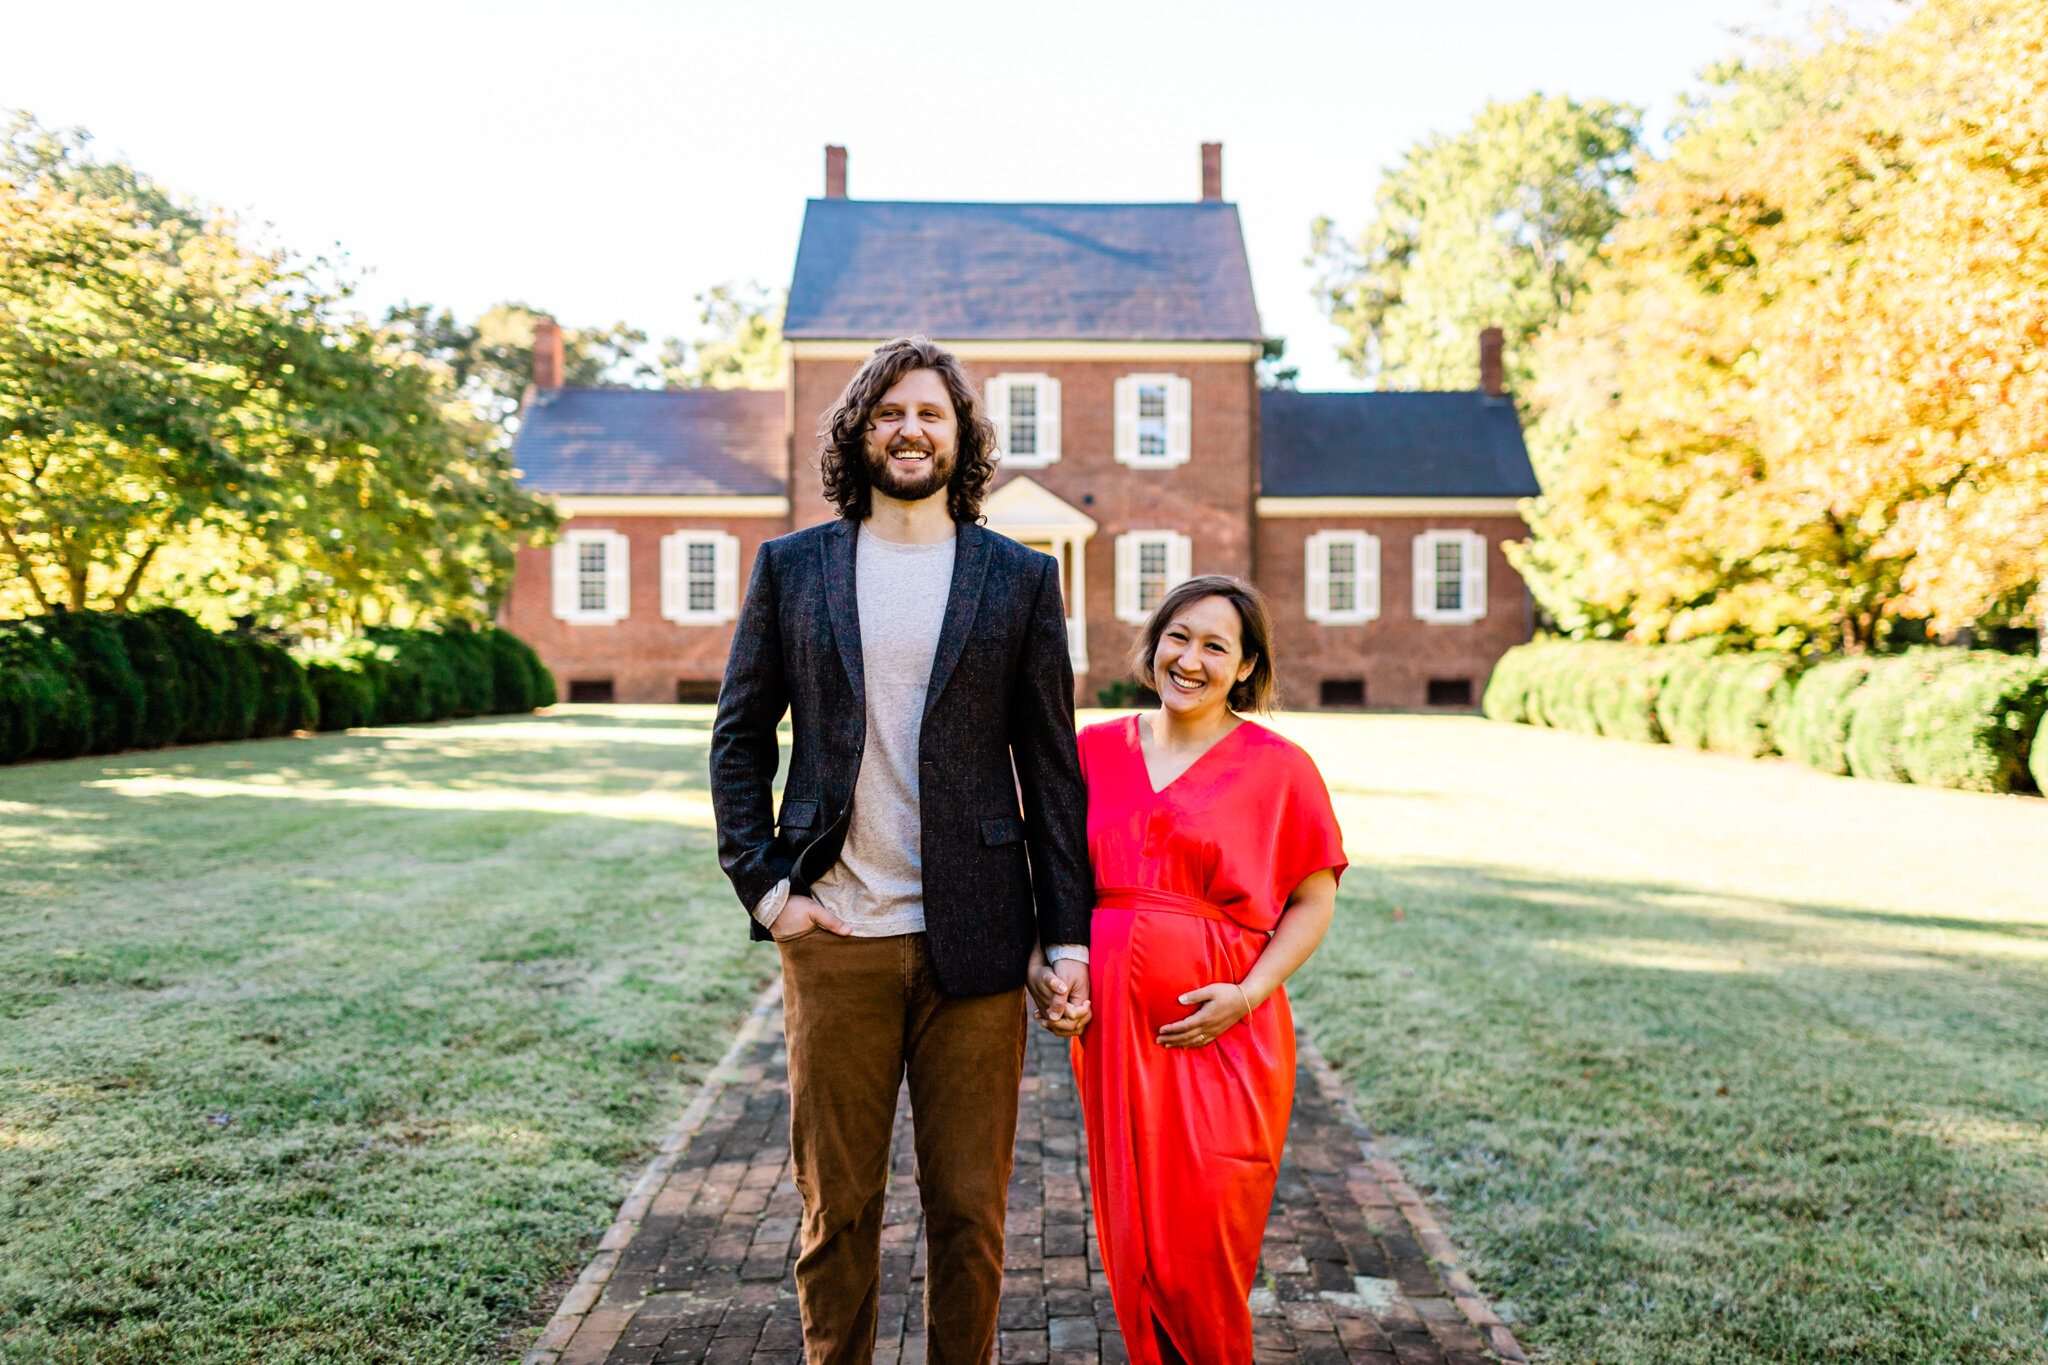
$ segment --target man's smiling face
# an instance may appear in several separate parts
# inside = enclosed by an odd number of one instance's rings
[[[958,420],[945,383],[936,371],[918,368],[907,373],[884,393],[872,411],[864,450],[873,491],[901,501],[916,502],[945,491],[955,469],[958,446]]]

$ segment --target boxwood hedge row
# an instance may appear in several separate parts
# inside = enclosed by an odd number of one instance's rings
[[[551,674],[529,647],[507,632],[493,629],[473,632],[374,631],[340,655],[313,662],[306,671],[319,705],[319,728],[329,730],[362,726],[412,723],[448,717],[522,712],[553,703],[557,687]]]
[[[137,613],[63,612],[0,624],[0,762],[269,736],[317,727],[327,729],[531,710],[555,700],[554,680],[529,647],[503,630],[379,631],[335,660],[303,664],[278,642],[248,633],[216,634],[174,608]]]
[[[2011,792],[2048,791],[2048,738],[2041,738],[2048,706],[2048,663],[1978,650],[1922,649],[1900,655],[1810,662],[1783,652],[1715,652],[1707,646],[1638,646],[1615,643],[1542,640],[1511,650],[1496,667],[1482,705],[1494,719],[1758,757],[1779,752],[1825,772],[1969,790]]]

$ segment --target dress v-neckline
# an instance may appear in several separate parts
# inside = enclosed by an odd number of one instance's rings
[[[1150,769],[1144,752],[1142,727],[1146,719],[1144,714],[1131,717],[1132,724],[1128,734],[1130,746],[1149,794],[1155,799],[1163,796],[1204,762],[1218,749],[1230,740],[1250,722],[1240,718],[1238,725],[1212,743],[1190,763],[1163,786],[1153,788]]]

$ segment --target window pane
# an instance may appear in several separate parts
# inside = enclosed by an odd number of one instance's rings
[[[716,565],[717,549],[715,543],[708,541],[686,541],[685,572],[685,609],[694,612],[710,612],[716,609]]]
[[[1140,609],[1149,612],[1164,598],[1167,587],[1169,548],[1167,542],[1156,540],[1140,541],[1138,555],[1138,596]]]
[[[1460,541],[1437,541],[1435,548],[1436,581],[1435,588],[1435,604],[1439,611],[1458,611],[1463,609],[1463,546]]]
[[[608,543],[601,540],[579,542],[577,546],[577,598],[579,610],[594,612],[608,611],[607,575]]]
[[[1164,386],[1146,385],[1140,387],[1138,397],[1138,453],[1143,457],[1162,458],[1167,455],[1167,394]]]
[[[1009,390],[1009,454],[1032,456],[1040,452],[1037,437],[1037,387],[1030,384],[1017,384]]]

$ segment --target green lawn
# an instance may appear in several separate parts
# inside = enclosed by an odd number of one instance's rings
[[[729,1035],[773,958],[749,951],[712,853],[704,771],[707,709],[617,708],[0,769],[0,1362],[503,1361],[609,1219],[631,1171]],[[1921,790],[1456,717],[1295,717],[1280,724],[1315,751],[1335,789],[1353,857],[1335,933],[1298,985],[1303,1014],[1416,1181],[1434,1189],[1484,1285],[1548,1361],[1595,1362],[2048,1361],[2048,801]]]
[[[1510,1306],[1518,1334],[1542,1359],[1610,1365],[1764,1361],[1974,1362],[2048,1359],[2048,802],[1838,780],[1803,770],[1460,718],[1290,718],[1281,726],[1314,751],[1335,791],[1352,858],[1336,929],[1295,992],[1310,1025],[1411,1177],[1437,1194],[1483,1288]]]
[[[550,1284],[575,1266],[611,1218],[629,1172],[719,1052],[774,960],[752,952],[712,850],[706,775],[708,709],[562,708],[564,714],[136,754],[0,770],[0,1359],[8,1362],[465,1361],[507,1358],[523,1339],[507,1328],[546,1309]]]

